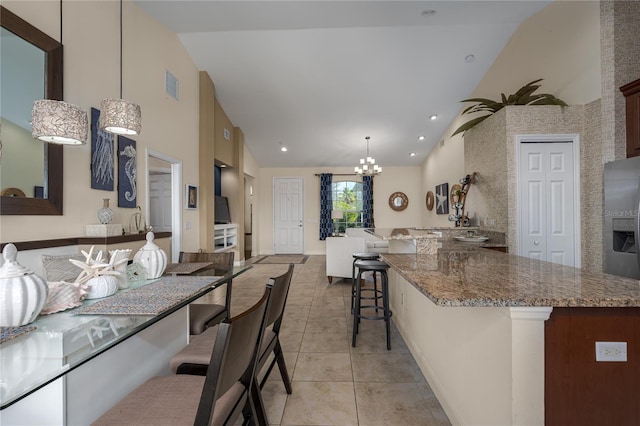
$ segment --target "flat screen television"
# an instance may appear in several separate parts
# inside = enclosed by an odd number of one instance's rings
[[[226,224],[231,223],[231,218],[230,214],[228,201],[227,197],[221,196],[215,196],[215,203],[214,220],[215,224]]]

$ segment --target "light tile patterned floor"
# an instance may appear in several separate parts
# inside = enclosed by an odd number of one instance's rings
[[[407,426],[450,425],[449,421],[396,328],[392,324],[392,349],[387,352],[383,321],[362,321],[355,349],[351,345],[352,317],[350,311],[350,281],[339,280],[329,285],[325,274],[325,256],[310,256],[306,263],[296,265],[281,331],[281,340],[293,387],[293,395],[287,395],[276,366],[263,390],[263,394],[270,425],[350,425],[373,426],[390,425]],[[268,279],[286,272],[288,265],[256,264],[233,281],[232,315],[238,314],[258,300]],[[224,298],[224,289],[219,289],[199,301],[204,303],[221,302]]]

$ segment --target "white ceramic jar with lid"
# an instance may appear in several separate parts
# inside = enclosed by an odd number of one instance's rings
[[[2,252],[4,262],[0,270],[0,327],[18,327],[33,322],[43,309],[48,293],[48,287],[45,280],[17,262],[17,250],[14,244],[7,244]]]
[[[167,265],[167,255],[160,247],[153,242],[154,238],[154,233],[149,231],[146,235],[147,243],[138,251],[134,257],[134,262],[141,264],[145,271],[146,275],[146,279],[152,279],[159,278],[163,273]]]

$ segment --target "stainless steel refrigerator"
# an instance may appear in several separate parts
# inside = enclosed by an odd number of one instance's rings
[[[606,163],[604,177],[605,267],[607,273],[633,278],[640,279],[640,252],[638,248],[638,238],[640,234],[640,221],[638,213],[640,206],[640,157],[634,157],[628,159]]]

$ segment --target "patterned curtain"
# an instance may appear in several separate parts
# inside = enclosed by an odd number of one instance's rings
[[[324,240],[333,233],[333,228],[332,211],[333,207],[332,196],[332,173],[325,173],[320,175],[320,222],[319,239]]]
[[[373,206],[373,176],[363,176],[363,227],[367,228],[371,228],[375,227],[374,221]]]

